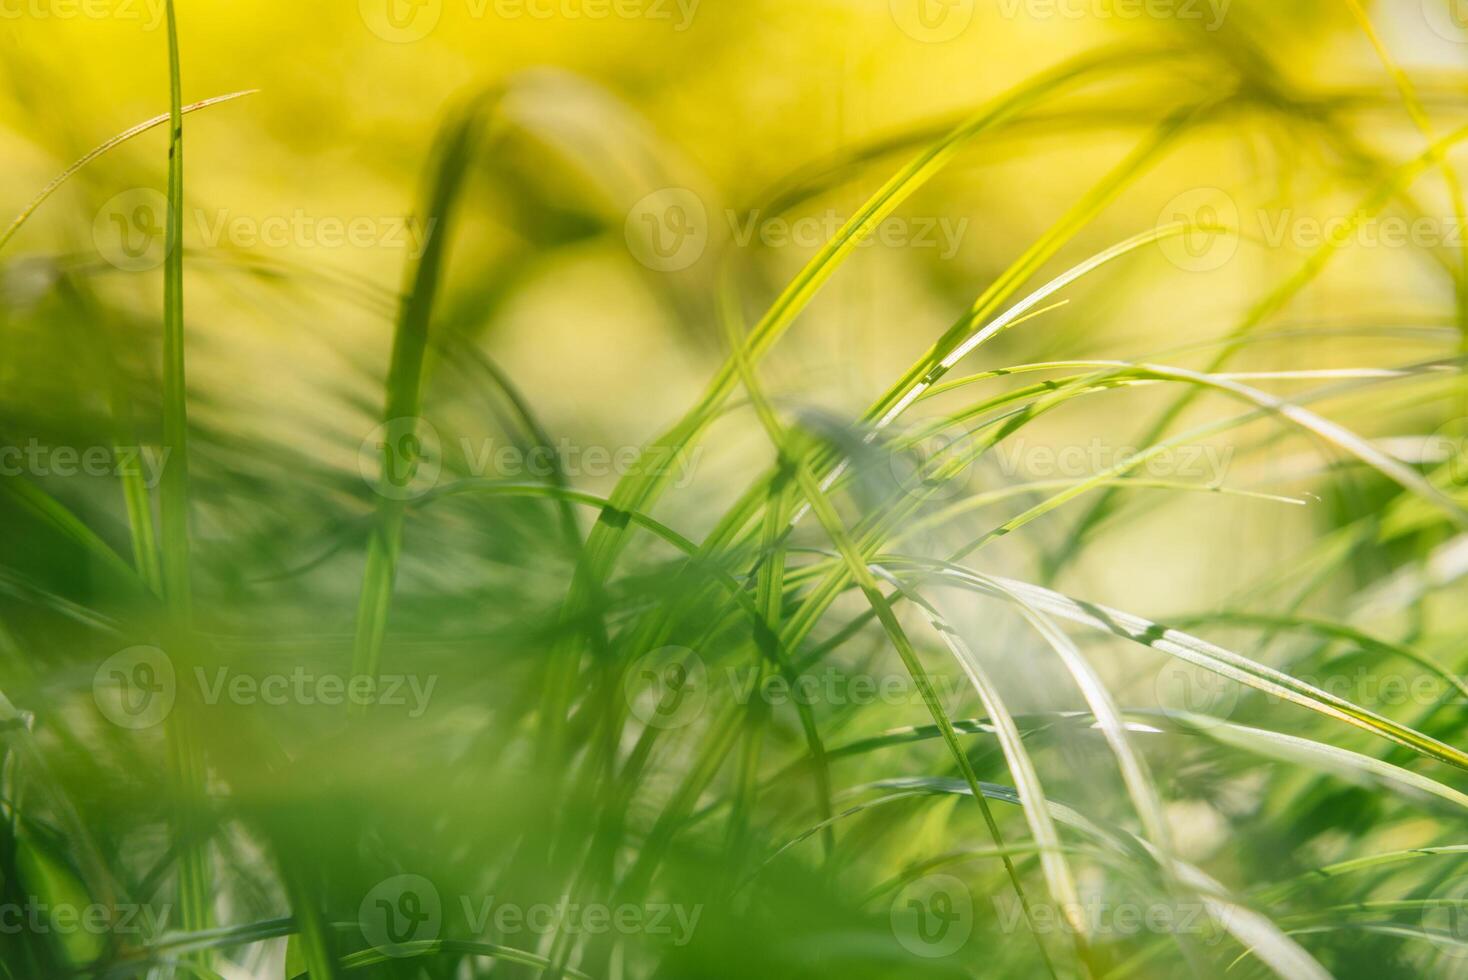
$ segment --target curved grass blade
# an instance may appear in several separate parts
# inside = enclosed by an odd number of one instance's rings
[[[748,335],[747,357],[753,365],[769,350],[858,244],[903,202],[950,162],[964,144],[1064,87],[1087,77],[1098,59],[1082,57],[1011,90],[922,152],[872,196],[790,283]],[[567,619],[577,620],[614,563],[622,547],[620,528],[604,519],[594,527],[567,599]],[[710,424],[735,386],[736,374],[733,363],[727,360],[692,410],[652,445],[669,453],[679,453]],[[578,648],[570,641],[552,652],[552,685],[545,705],[541,743],[547,746],[546,758],[558,758]],[[666,481],[663,473],[624,476],[611,496],[620,509],[646,509]],[[1088,195],[1085,207],[1074,211],[1066,227],[1032,249],[1023,265],[1038,265],[1048,250],[1055,249],[1084,222],[1085,215],[1099,206],[1120,188],[1120,180],[1115,187]],[[746,516],[736,510],[715,533],[742,525]]]
[[[726,317],[736,368],[786,472],[792,472],[816,517],[840,553],[859,589],[863,592],[921,695],[961,773],[972,787],[988,831],[997,849],[1005,846],[1002,833],[978,787],[978,777],[957,738],[948,715],[918,655],[843,524],[801,456],[792,452],[790,441],[764,395],[739,339],[734,321]],[[1067,909],[1078,906],[1078,892],[1063,856],[1045,851],[1060,844],[1043,809],[1043,794],[1011,719],[1000,737],[1017,784],[1030,793],[1030,799],[1042,805],[1039,810],[1026,806],[1025,813],[1042,851],[1041,860],[1053,897]],[[1031,908],[1014,863],[1007,856],[1002,859],[1012,887],[1022,909],[1047,972],[1056,975],[1043,939],[1034,924]],[[965,662],[957,648],[954,652],[1000,728],[1008,717],[1001,702],[976,662]],[[1088,959],[1085,932],[1076,930],[1077,951],[1083,963]],[[932,622],[946,640],[951,636],[936,617]]]
[[[1330,975],[1302,948],[1266,917],[1232,899],[1222,885],[1195,866],[1179,861],[1177,865],[1184,877],[1185,884],[1200,895],[1212,922],[1232,935],[1247,948],[1258,950],[1260,958],[1283,980],[1330,980]],[[904,777],[879,781],[854,788],[848,793],[855,795],[863,792],[897,790],[892,794],[851,809],[848,813],[856,814],[874,806],[925,795],[967,795],[973,791],[961,780],[926,777]],[[1136,849],[1149,850],[1144,843],[1119,830],[1104,829],[1071,807],[1051,800],[1047,804],[1049,813],[1055,820],[1112,849],[1131,856]],[[982,782],[981,790],[988,799],[1023,806],[1016,789]],[[1118,971],[1111,971],[1107,976],[1119,976]]]
[[[498,99],[497,91],[473,97],[443,128],[436,148],[432,182],[423,215],[426,243],[415,267],[408,272],[409,280],[394,335],[382,421],[386,426],[408,420],[407,431],[397,435],[413,439],[420,410],[425,353],[428,347],[432,314],[446,263],[451,223],[488,110]],[[377,520],[371,535],[358,608],[352,667],[353,676],[377,678],[401,543],[404,510],[402,501],[386,492],[378,500]],[[384,476],[395,464],[396,446],[388,439],[381,448]]]
[[[49,197],[63,184],[91,162],[118,146],[147,131],[171,121],[173,114],[171,108],[169,112],[156,116],[119,133],[96,147],[63,171],[42,189],[40,193],[22,209],[0,236],[0,251],[20,228]],[[181,107],[180,114],[187,114],[257,93],[259,89],[249,89],[215,97]]]
[[[184,161],[180,58],[175,0],[166,0],[166,19],[170,88],[169,149],[163,315],[163,448],[168,460],[160,485],[161,570],[164,598],[174,630],[191,646],[192,612],[188,438],[188,401],[186,381],[183,258]],[[191,710],[178,711],[168,724],[174,771],[182,801],[179,819],[180,850],[177,869],[181,926],[188,931],[209,928],[214,894],[207,825],[201,797],[207,783],[207,771]],[[207,951],[188,958],[190,963],[207,970],[211,959]]]
[[[1009,591],[1024,596],[1026,601],[1048,613],[1146,646],[1331,718],[1341,721],[1406,747],[1422,755],[1468,770],[1468,754],[1408,727],[1248,658],[1183,632],[1102,605],[1078,601],[1045,587],[994,576]],[[883,564],[893,568],[905,565],[931,568],[939,578],[992,595],[997,593],[985,583],[985,578],[954,564],[926,559],[883,558]]]

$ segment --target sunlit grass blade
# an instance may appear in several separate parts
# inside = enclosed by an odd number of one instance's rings
[[[20,211],[0,236],[0,251],[20,228],[59,187],[94,160],[116,147],[149,130],[170,122],[174,117],[172,108],[168,113],[160,114],[119,133],[96,147],[63,171]],[[215,97],[181,107],[179,111],[180,115],[194,112],[256,93],[259,90],[251,89]]]
[[[1081,602],[1043,587],[994,576],[1004,589],[1022,595],[1027,602],[1054,615],[1124,638],[1188,662],[1266,693],[1335,719],[1411,749],[1420,754],[1468,770],[1468,755],[1431,737],[1290,676],[1204,640],[1145,619],[1098,604]],[[947,563],[922,560],[912,564],[930,567],[941,580],[957,582],[994,595],[993,589],[967,569]]]

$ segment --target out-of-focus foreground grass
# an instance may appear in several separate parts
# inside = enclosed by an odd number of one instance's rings
[[[382,0],[234,5],[158,0],[0,0],[1,220],[0,357],[0,977],[313,977],[1455,976],[1468,970],[1465,701],[1468,552],[1468,207],[1458,173],[1468,129],[1468,26],[1454,0],[806,0]]]

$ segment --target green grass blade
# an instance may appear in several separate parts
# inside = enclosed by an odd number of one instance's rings
[[[149,130],[173,120],[173,112],[171,108],[168,113],[160,114],[119,133],[105,141],[69,166],[43,188],[40,193],[25,206],[0,235],[0,251],[45,201],[69,179],[92,162],[116,147]],[[181,107],[180,114],[191,113],[256,93],[259,90],[251,89],[215,97]]]
[[[436,147],[432,183],[422,216],[427,243],[415,267],[408,273],[409,281],[394,334],[382,422],[416,418],[421,409],[424,356],[429,346],[431,319],[447,260],[451,223],[487,113],[498,95],[479,95],[446,124]],[[370,540],[359,600],[352,666],[353,676],[377,677],[401,545],[404,509],[402,501],[385,494],[378,500],[377,517]],[[384,474],[392,463],[393,446],[383,446]]]

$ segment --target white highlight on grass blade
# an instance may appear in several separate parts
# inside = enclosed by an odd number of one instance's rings
[[[1440,491],[1420,475],[1349,430],[1298,405],[1229,379],[1188,370],[1143,363],[1138,365],[1140,369],[1228,392],[1269,411],[1274,412],[1300,427],[1345,450],[1408,490],[1437,505],[1461,528],[1468,529],[1468,515],[1458,503]]]
[[[985,580],[991,579],[1008,591],[1024,596],[1027,602],[1051,614],[1128,639],[1373,734],[1463,769],[1468,769],[1468,754],[1433,738],[1291,676],[1199,638],[1131,614],[1094,603],[1083,603],[1044,587],[998,576],[983,576],[951,563],[888,557],[881,559],[888,566],[910,565],[992,595],[1003,595]]]
[[[1024,814],[1040,853],[1041,865],[1053,900],[1064,911],[1074,933],[1084,942],[1088,939],[1087,924],[1077,911],[1080,907],[1079,890],[1062,849],[1058,833],[1052,820],[1044,790],[1015,722],[999,695],[997,689],[965,642],[932,605],[879,565],[870,565],[872,572],[899,589],[922,610],[930,625],[948,648],[980,698],[992,724],[1023,805]]]

